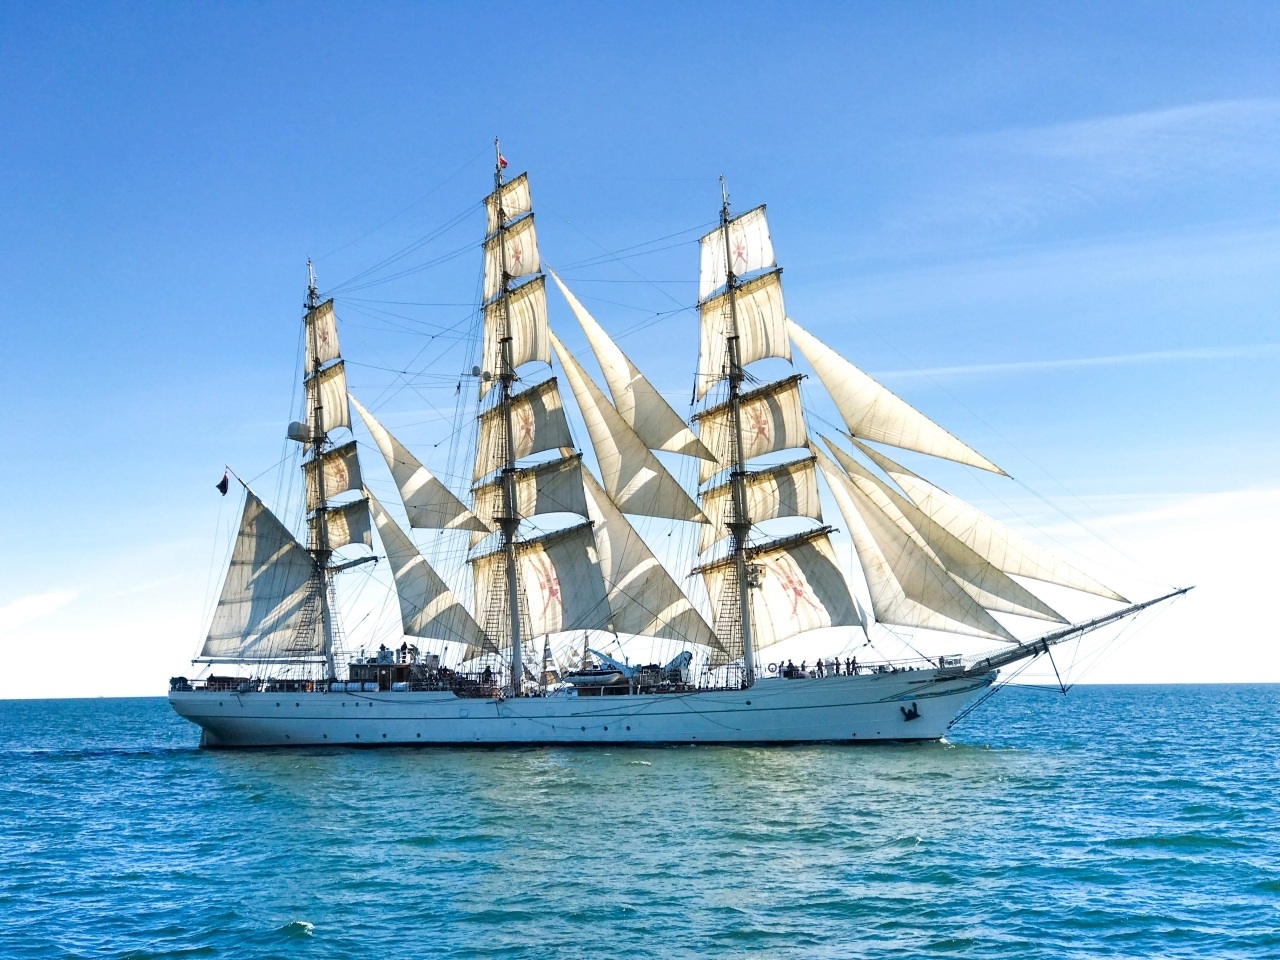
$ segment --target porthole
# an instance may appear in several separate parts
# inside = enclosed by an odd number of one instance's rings
[[[360,734],[358,733],[354,735],[356,739],[360,739]]]
[[[417,733],[416,736],[416,738],[421,739],[422,735],[421,733]]]
[[[608,730],[608,726],[604,726],[603,729],[606,733]]]
[[[632,728],[628,725],[626,728],[627,731],[630,731],[631,729]]]

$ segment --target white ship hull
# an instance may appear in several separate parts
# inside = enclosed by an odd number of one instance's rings
[[[701,691],[692,693],[587,696],[559,695],[500,700],[460,698],[450,692],[305,693],[172,691],[168,699],[177,713],[202,727],[202,747],[560,744],[787,743],[934,740],[942,738],[963,707],[995,680],[995,671],[978,677],[955,677],[953,672],[926,670],[797,680],[767,679],[746,690]]]

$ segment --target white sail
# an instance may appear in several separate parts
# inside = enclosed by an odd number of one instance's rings
[[[339,358],[339,347],[333,303],[331,298],[308,312],[305,319],[306,329],[304,334],[306,363],[305,371],[310,374],[318,363],[323,364]]]
[[[823,441],[858,488],[887,516],[929,553],[978,604],[988,610],[1059,622],[1068,622],[1030,592],[947,531],[917,508],[913,503],[871,473],[824,435]]]
[[[334,550],[354,543],[372,547],[371,526],[368,505],[364,498],[320,511],[318,516],[325,527],[328,548]]]
[[[719,646],[715,634],[681,589],[591,475],[584,471],[583,475],[600,567],[606,586],[614,631],[621,634],[637,634],[708,646]]]
[[[512,367],[513,371],[524,363],[536,361],[551,363],[547,335],[547,312],[544,277],[540,276],[512,292],[504,304],[500,298],[484,307],[483,371],[491,376],[480,379],[480,393],[482,397],[495,384],[503,371],[502,340],[505,335],[511,337]]]
[[[1012,635],[952,579],[943,566],[887,516],[825,455],[812,448],[847,526],[864,573],[876,621],[886,624],[922,628],[1016,642]]]
[[[517,559],[519,579],[532,636],[571,630],[608,629],[610,612],[589,522],[565,530],[517,544]],[[505,552],[498,550],[472,560],[477,610],[489,610],[493,591],[505,591]]]
[[[802,447],[807,443],[804,418],[799,389],[801,377],[797,375],[740,395],[739,405],[744,461],[779,450]],[[721,403],[698,414],[693,418],[699,425],[700,436],[719,462],[702,461],[699,482],[704,482],[720,470],[733,463],[734,437],[732,412],[729,403]]]
[[[731,220],[728,225],[729,251],[729,266],[735,276],[741,276],[775,266],[774,254],[765,216],[765,207],[761,205]],[[724,229],[718,226],[700,240],[701,266],[698,298],[703,300],[727,283]]]
[[[469,649],[466,659],[485,651],[496,652],[496,647],[445,583],[421,555],[414,544],[371,493],[365,490],[366,495],[395,582],[401,614],[404,635],[422,638],[435,638],[466,644]]]
[[[703,521],[704,517],[696,504],[613,407],[575,359],[552,333],[552,345],[568,378],[590,436],[606,491],[623,513],[681,520]]]
[[[748,549],[748,562],[755,566],[759,585],[750,589],[753,645],[757,651],[800,633],[832,626],[862,626],[864,621],[838,563],[827,535],[829,527],[772,542]],[[726,589],[737,590],[733,578],[734,562],[731,557],[700,568],[714,605]],[[723,637],[727,633],[718,622],[715,633]]]
[[[732,313],[728,290],[701,304],[701,342],[696,387],[697,397],[702,397],[719,380],[729,375],[727,338],[737,333],[739,362],[743,366],[760,359],[774,357],[790,360],[791,356],[779,270],[775,270],[743,284],[734,291]]]
[[[320,407],[320,431],[326,434],[340,427],[351,428],[350,413],[347,402],[347,387],[343,360],[340,360],[316,374],[307,377],[304,381],[306,395],[308,426],[312,424],[311,417],[317,403]]]
[[[397,486],[411,527],[418,528],[484,531],[488,528],[442,483],[437,479],[366,409],[352,396],[351,401],[382,454]]]
[[[583,487],[583,472],[580,454],[559,459],[517,470],[515,475],[516,513],[521,518],[542,514],[567,513],[588,517],[587,503]],[[492,532],[499,528],[498,520],[503,510],[503,482],[500,476],[475,489],[475,514]],[[477,532],[471,537],[473,545],[483,538],[485,532]]]
[[[517,460],[535,453],[553,449],[572,448],[572,441],[556,379],[551,378],[513,395],[510,400],[514,455]],[[479,434],[473,480],[478,480],[505,463],[505,442],[502,406],[494,406],[479,416]]]
[[[902,400],[789,319],[788,328],[793,341],[813,368],[837,407],[852,437],[872,440],[969,465],[1000,474],[1004,471]]]
[[[753,523],[784,517],[807,517],[817,520],[822,519],[814,457],[790,462],[748,473],[744,485],[747,513]],[[701,497],[702,507],[710,523],[702,528],[699,550],[704,551],[729,534],[727,523],[733,512],[732,484],[727,482],[704,491]]]
[[[223,587],[200,658],[223,660],[266,660],[324,655],[324,636],[319,626],[320,574],[311,555],[251,491],[247,491],[240,526]]]
[[[548,271],[560,289],[583,330],[602,370],[616,410],[649,448],[709,459],[712,455],[683,420],[613,341],[553,271]]]
[[[527,173],[522,173],[503,185],[500,191],[503,225],[531,211],[532,207]],[[499,191],[494,191],[485,198],[487,222],[487,234],[493,234],[499,228]]]
[[[1051,552],[1040,547],[985,514],[867,446],[855,440],[859,448],[890,476],[923,513],[971,549],[1007,574],[1024,577],[1071,588],[1124,603],[1128,600],[1095,579],[1081,572]]]
[[[319,506],[320,481],[322,477],[325,497],[329,498],[363,487],[355,440],[325,452],[319,459],[306,460],[303,464],[306,492],[306,504],[308,513]]]
[[[503,282],[503,266],[509,279],[517,279],[523,276],[536,273],[540,270],[540,261],[534,224],[534,218],[531,214],[502,233],[490,237],[484,244],[485,265],[484,270],[484,298],[487,302],[501,291]],[[505,247],[505,264],[503,258],[503,248]]]

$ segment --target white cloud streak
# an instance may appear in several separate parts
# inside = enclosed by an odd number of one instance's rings
[[[983,376],[1107,366],[1131,365],[1196,360],[1250,359],[1280,354],[1280,343],[1232,347],[1200,348],[1119,354],[1106,356],[1020,361],[936,367],[913,370],[893,370],[874,372],[874,376],[883,380],[936,379],[961,376]]]
[[[0,608],[0,637],[18,630],[51,614],[70,603],[76,596],[75,592],[60,590],[31,595],[9,603]]]

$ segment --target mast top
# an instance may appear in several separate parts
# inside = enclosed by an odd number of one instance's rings
[[[503,172],[508,165],[506,160],[501,153],[499,138],[494,137],[495,157],[495,189],[501,189],[503,182]]]
[[[727,221],[729,214],[729,195],[727,191],[725,176],[721,173],[719,180],[722,197],[722,221]]]
[[[316,276],[312,260],[309,257],[307,261],[308,279],[308,309],[313,309],[317,306],[319,301],[316,283]]]

